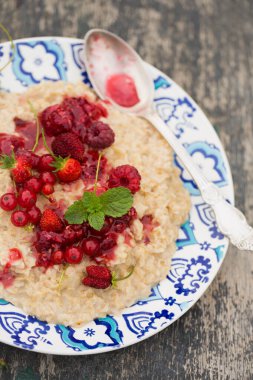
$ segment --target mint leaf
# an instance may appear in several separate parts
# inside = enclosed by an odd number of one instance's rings
[[[71,224],[81,224],[85,221],[87,221],[87,216],[88,218],[87,212],[81,199],[78,201],[74,202],[67,210],[64,215],[66,220]]]
[[[98,211],[94,213],[90,213],[88,216],[88,221],[91,227],[98,231],[102,229],[103,225],[104,225],[105,217],[104,213],[102,211]]]
[[[129,210],[131,207],[133,203],[133,196],[130,191],[130,190],[124,187],[116,187],[118,188],[113,188],[108,190],[100,196],[100,200],[103,207],[103,211],[106,215],[114,217],[119,217],[126,214]]]
[[[102,205],[99,197],[93,192],[84,192],[82,199],[83,204],[88,213],[94,213],[99,211],[102,209]]]

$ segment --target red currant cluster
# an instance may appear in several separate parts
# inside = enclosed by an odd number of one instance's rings
[[[118,235],[123,233],[129,227],[133,220],[137,218],[136,210],[132,207],[127,214],[119,218],[107,217],[103,227],[100,231],[95,230],[86,223],[79,225],[64,225],[55,212],[46,210],[43,214],[40,224],[40,227],[37,231],[37,237],[35,245],[37,252],[37,266],[41,266],[46,268],[53,265],[57,265],[65,263],[72,264],[76,264],[80,263],[85,255],[98,263],[105,263],[112,258],[117,244]],[[47,231],[42,229],[49,225],[49,216],[51,222],[54,226],[55,231],[57,226],[58,233],[53,231],[51,229]],[[46,213],[45,225],[43,222],[43,218]]]
[[[12,211],[11,218],[11,222],[17,227],[23,227],[30,223],[36,226],[39,222],[41,217],[41,210],[36,206],[37,196],[40,193],[46,196],[53,194],[54,190],[54,185],[56,181],[56,176],[52,171],[55,169],[51,165],[54,159],[51,155],[47,154],[40,157],[33,153],[25,150],[22,151],[22,156],[17,155],[15,167],[11,169],[16,191],[3,194],[0,199],[0,205],[3,210],[8,211]],[[36,169],[38,173],[37,175],[32,175],[32,170]]]

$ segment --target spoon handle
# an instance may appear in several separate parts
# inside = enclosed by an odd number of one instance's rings
[[[224,198],[219,188],[207,179],[201,171],[193,161],[192,158],[181,144],[167,125],[163,121],[156,112],[143,115],[146,119],[152,123],[161,134],[169,143],[181,161],[196,183],[205,202],[211,206],[216,217],[217,224],[221,232],[228,237],[237,248],[242,249],[253,250],[253,228],[248,224],[244,215],[236,208],[228,203]]]

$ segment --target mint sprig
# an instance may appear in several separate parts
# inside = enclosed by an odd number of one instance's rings
[[[93,192],[84,192],[82,199],[73,203],[67,210],[65,214],[65,219],[71,224],[81,224],[84,222],[88,221],[91,227],[99,231],[103,227],[105,216],[119,217],[125,215],[129,211],[132,206],[133,202],[133,196],[128,188],[121,187],[110,189],[100,195],[97,195]]]

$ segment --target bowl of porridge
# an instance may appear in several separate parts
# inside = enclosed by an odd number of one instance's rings
[[[227,240],[218,232],[213,216],[203,203],[194,183],[174,156],[168,143],[148,122],[139,117],[120,112],[107,102],[100,100],[90,88],[81,57],[81,40],[38,38],[16,41],[16,57],[3,74],[0,102],[0,207],[1,250],[0,255],[0,320],[2,341],[25,349],[62,354],[84,354],[106,351],[135,343],[161,330],[181,315],[199,298],[215,275],[225,255]],[[196,104],[175,83],[147,65],[154,79],[157,108],[164,120],[169,122],[175,133],[189,148],[190,154],[210,166],[213,157],[220,170],[214,164],[215,182],[222,187],[232,201],[233,191],[229,168],[219,140]],[[40,69],[25,67],[26,56],[33,54],[42,60]],[[7,57],[10,45],[2,44]],[[49,54],[55,57],[55,63],[50,66]],[[203,119],[207,128],[197,130]]]

